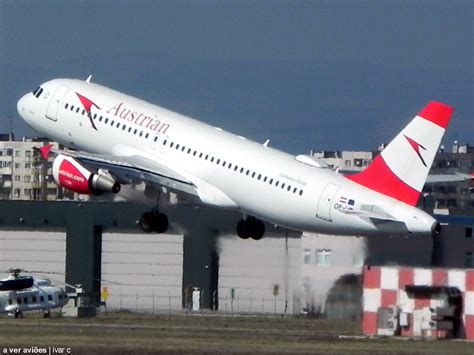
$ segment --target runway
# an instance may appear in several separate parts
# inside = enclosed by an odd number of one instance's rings
[[[472,354],[472,343],[447,341],[437,342],[414,341],[395,339],[370,339],[360,336],[359,325],[353,322],[295,317],[253,316],[234,316],[211,313],[190,314],[152,315],[125,313],[111,313],[92,319],[73,319],[58,317],[43,319],[36,315],[28,314],[24,319],[0,318],[0,351],[9,353],[10,349],[30,350],[36,348],[47,353],[96,354],[210,353],[249,353],[338,354],[342,353],[355,354],[379,353],[404,354]]]

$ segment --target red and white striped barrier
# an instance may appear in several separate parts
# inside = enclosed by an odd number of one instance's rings
[[[463,301],[462,316],[466,339],[474,340],[474,269],[432,269],[405,267],[364,267],[363,300],[363,333],[367,335],[377,335],[377,313],[380,307],[387,307],[396,306],[404,313],[413,314],[414,309],[421,309],[427,307],[436,308],[439,301],[433,298],[410,296],[406,290],[406,286],[451,287],[457,288],[461,292]],[[401,335],[409,336],[413,335],[412,328],[402,329]]]

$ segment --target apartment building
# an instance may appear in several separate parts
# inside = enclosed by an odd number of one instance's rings
[[[58,198],[62,198],[62,190],[56,183],[52,175],[52,162],[54,158],[50,157],[46,162],[42,159],[36,147],[52,143],[54,148],[59,148],[58,143],[42,138],[24,138],[16,142],[11,134],[2,134],[0,137],[0,199],[27,200],[54,200]]]

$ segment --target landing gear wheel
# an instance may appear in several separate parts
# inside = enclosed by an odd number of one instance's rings
[[[14,317],[17,318],[23,318],[23,314],[21,310],[17,309],[15,312]]]
[[[154,229],[154,214],[150,212],[147,212],[143,214],[138,222],[139,227],[145,232],[148,233],[152,232]]]
[[[253,223],[252,230],[251,238],[255,240],[260,240],[263,236],[265,232],[265,228],[264,223],[260,220],[256,219]]]
[[[260,240],[263,236],[265,232],[265,226],[263,222],[253,217],[249,217],[248,219],[239,221],[237,227],[237,233],[240,238],[245,239],[251,238],[255,240]]]
[[[250,236],[249,232],[248,221],[246,220],[240,220],[237,225],[237,232],[238,236],[242,239],[248,239]]]
[[[169,222],[167,217],[165,214],[159,213],[147,212],[143,214],[138,222],[138,224],[143,231],[147,233],[154,232],[159,233],[163,233],[167,231],[169,226]]]
[[[165,214],[159,213],[155,216],[155,217],[153,229],[156,233],[162,233],[166,232],[169,226],[169,222],[167,217]]]

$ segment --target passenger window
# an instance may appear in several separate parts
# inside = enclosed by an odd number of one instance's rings
[[[149,133],[147,133],[145,137],[147,139],[149,137]]]
[[[226,161],[223,161],[222,164],[223,167],[227,166],[226,165]]]
[[[52,295],[48,295],[48,301],[52,301]]]
[[[154,142],[157,142],[158,139],[159,138],[155,136],[154,138]]]
[[[296,193],[297,189],[296,186],[293,190],[293,193]]]
[[[256,174],[254,171],[252,174],[252,178],[254,178]]]
[[[300,197],[303,193],[303,190],[300,190],[299,193]]]
[[[183,144],[181,151],[184,152],[185,150],[185,146]]]
[[[209,155],[207,154],[206,153],[205,160],[208,160]]]
[[[85,115],[85,110],[83,108],[82,113],[82,115]]]
[[[118,121],[116,127],[117,128],[121,127],[120,126],[120,123]]]
[[[103,118],[103,116],[100,116],[99,118],[99,122],[101,122]]]
[[[261,178],[261,174],[259,174],[257,179],[260,180]]]
[[[142,137],[143,133],[144,132],[140,131],[139,136],[140,137]]]
[[[17,304],[20,304],[18,305],[22,304],[21,298],[17,298]]]
[[[214,161],[214,157],[211,157],[211,160],[209,161],[213,162]]]
[[[285,183],[282,183],[281,188],[284,189],[285,185]]]
[[[68,107],[68,103],[66,103],[64,108],[67,109]]]
[[[71,111],[75,110],[74,109],[74,105],[71,105],[70,110]]]
[[[26,297],[25,296],[23,300],[25,304],[28,304],[28,298]]]
[[[195,149],[193,152],[193,156],[196,156],[197,152]]]
[[[176,145],[175,149],[178,150],[180,146],[180,144],[176,144]]]
[[[219,165],[220,163],[220,159],[217,159],[216,164]]]
[[[278,187],[279,185],[279,181],[276,181],[275,186]]]
[[[244,172],[244,168],[242,166],[240,169],[240,173],[243,173]]]
[[[136,128],[133,133],[135,135],[136,135],[138,130]]]
[[[246,172],[247,177],[249,175],[250,171],[248,169]]]
[[[110,125],[113,126],[114,124],[114,120],[111,120],[111,121]]]
[[[80,109],[78,106],[76,109],[76,113],[79,113]]]
[[[200,153],[199,156],[199,158],[202,158],[203,154],[204,153]]]
[[[229,162],[228,168],[231,169],[232,168],[232,164],[230,163]]]
[[[174,144],[174,142],[171,142],[170,144],[170,148],[173,148]]]
[[[104,123],[107,124],[108,122],[108,118],[105,118],[105,119]]]
[[[122,126],[122,130],[125,130],[126,129],[126,125],[125,124]]]
[[[13,304],[13,299],[9,298],[8,302],[10,306],[11,305]]]
[[[288,185],[287,190],[288,191],[292,190],[291,189],[291,185]]]
[[[93,116],[94,120],[95,119],[97,118],[97,114],[95,113]]]
[[[44,302],[44,296],[40,296],[40,302]]]
[[[272,185],[273,183],[273,179],[272,177],[269,181],[269,184]]]
[[[237,165],[234,167],[234,171],[237,171],[238,170],[238,166]]]
[[[132,129],[132,127],[129,127],[128,130],[129,133],[131,133]]]
[[[267,177],[265,176],[263,180],[263,182],[266,182],[267,181]]]
[[[37,302],[37,300],[36,296],[33,296],[32,298],[32,302],[35,303]]]

